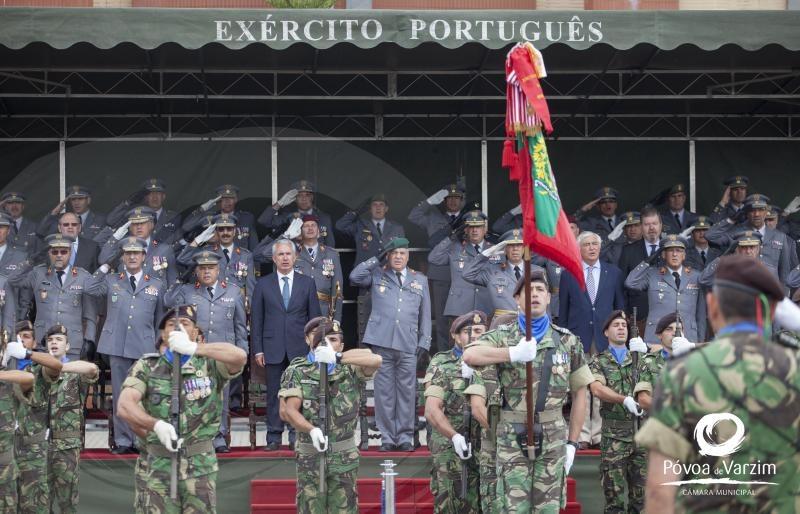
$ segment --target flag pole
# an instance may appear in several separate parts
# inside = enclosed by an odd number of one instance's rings
[[[535,457],[534,438],[534,414],[533,391],[533,370],[532,361],[526,362],[526,411],[527,452],[529,460],[533,461]],[[530,340],[532,336],[531,307],[531,288],[530,249],[526,244],[524,252],[524,296],[525,336],[526,340]]]

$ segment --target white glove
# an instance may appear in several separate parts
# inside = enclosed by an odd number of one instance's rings
[[[689,239],[691,236],[695,228],[694,226],[690,226],[684,230],[679,234],[680,237],[684,239]]]
[[[454,450],[457,456],[462,460],[468,460],[471,456],[471,444],[468,444],[466,440],[463,435],[457,433],[452,436],[451,440]]]
[[[783,329],[794,331],[800,331],[800,308],[786,296],[782,301],[778,303],[775,310],[774,321],[777,324]]]
[[[179,325],[179,329],[171,331],[168,337],[168,343],[171,351],[182,355],[191,356],[197,351],[197,343],[190,340],[188,335],[182,325]]]
[[[318,452],[325,452],[327,449],[328,441],[328,437],[324,435],[321,429],[317,427],[313,427],[309,434],[312,440],[312,443]]]
[[[128,232],[128,229],[131,223],[132,222],[128,221],[126,223],[121,226],[114,232],[112,237],[116,240],[118,241],[125,237]]]
[[[474,370],[467,364],[466,363],[462,361],[461,368],[461,377],[468,380],[472,378]]]
[[[332,364],[336,362],[336,353],[330,345],[318,345],[314,351],[315,361],[319,363]]]
[[[565,475],[568,475],[574,462],[574,459],[576,451],[576,447],[571,444],[566,444],[565,473]]]
[[[447,189],[441,189],[432,195],[426,200],[429,205],[437,205],[442,203],[446,197],[447,197],[448,193]]]
[[[285,207],[291,203],[294,202],[297,196],[298,192],[296,189],[291,189],[284,194],[277,202],[281,207]]]
[[[504,250],[508,243],[507,241],[503,241],[481,251],[481,254],[488,258],[489,258],[495,255],[498,255],[504,252]]]
[[[632,338],[629,342],[629,349],[631,352],[648,353],[648,348],[646,344],[641,337]]]
[[[522,213],[522,209],[521,205],[517,205],[517,206],[510,210],[509,213],[513,215],[518,215]]]
[[[301,228],[303,224],[302,218],[294,218],[287,229],[283,234],[283,237],[292,240],[300,236],[301,232]]]
[[[685,337],[679,336],[672,339],[672,353],[673,357],[676,357],[686,353],[695,348],[696,344],[689,341]]]
[[[527,362],[531,361],[535,358],[537,351],[537,343],[536,339],[532,337],[529,341],[522,337],[517,345],[509,348],[509,352],[510,362]]]
[[[216,203],[218,201],[221,199],[221,195],[207,201],[200,206],[200,209],[205,212],[212,208]]]
[[[626,221],[622,221],[616,225],[613,230],[609,233],[608,238],[611,241],[616,241],[622,235],[624,227],[625,227]]]
[[[623,402],[624,407],[631,413],[636,416],[640,416],[643,414],[643,410],[641,410],[638,403],[630,396],[626,396]]]
[[[194,238],[194,243],[199,246],[208,241],[213,237],[216,228],[216,224],[211,224],[202,232]]]
[[[10,359],[10,355],[6,352],[4,352],[0,366],[1,364],[2,368],[6,368]]]
[[[25,358],[27,350],[21,342],[18,340],[7,343],[6,354],[8,357],[12,357],[18,360]]]
[[[158,420],[155,425],[153,430],[164,447],[171,452],[177,452],[183,444],[183,439],[178,439],[177,433],[172,425],[162,420]]]
[[[794,197],[784,210],[784,215],[789,215],[800,211],[800,194],[799,196]]]

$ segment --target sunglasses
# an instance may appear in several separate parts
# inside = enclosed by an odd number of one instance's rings
[[[67,249],[52,249],[48,252],[52,255],[67,255],[69,254],[69,250]]]
[[[64,222],[66,223],[61,223],[61,226],[68,227],[76,227],[80,226],[80,223],[68,223]]]

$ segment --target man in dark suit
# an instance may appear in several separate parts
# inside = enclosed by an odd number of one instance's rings
[[[99,245],[94,241],[86,237],[80,235],[82,228],[81,218],[77,215],[71,212],[66,212],[60,216],[58,221],[57,230],[60,234],[73,238],[70,266],[82,268],[90,273],[94,273],[98,266]]]
[[[321,315],[314,278],[294,272],[294,264],[297,258],[295,245],[290,240],[280,239],[273,244],[272,258],[276,271],[259,280],[253,293],[251,316],[251,343],[257,364],[266,368],[267,394],[267,439],[266,452],[279,449],[284,426],[279,414],[278,392],[280,387],[280,379],[289,362],[308,353],[308,348],[304,336],[304,326],[311,319]],[[290,430],[290,444],[294,435]]]
[[[622,277],[627,277],[634,268],[641,262],[654,254],[658,255],[662,228],[661,216],[655,208],[645,208],[641,212],[643,235],[641,240],[629,244],[624,247],[620,256],[618,268],[622,271]],[[628,314],[632,313],[633,307],[637,307],[637,324],[639,325],[640,333],[644,333],[644,322],[648,314],[648,301],[646,292],[625,289],[625,301]]]

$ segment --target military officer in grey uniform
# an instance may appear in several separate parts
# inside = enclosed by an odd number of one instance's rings
[[[310,181],[306,180],[302,180],[292,184],[291,189],[284,194],[277,202],[263,211],[256,221],[274,231],[288,223],[292,217],[299,218],[304,215],[314,215],[318,217],[319,223],[320,238],[327,247],[335,248],[335,240],[333,230],[333,224],[330,215],[315,207],[316,186]],[[295,206],[290,205],[295,202]]]
[[[258,243],[258,236],[255,227],[255,216],[251,213],[237,208],[237,204],[240,190],[236,185],[225,184],[218,187],[215,192],[216,196],[202,204],[196,209],[183,221],[182,230],[186,233],[191,232],[202,226],[208,215],[225,214],[232,216],[236,221],[234,240],[238,246],[252,251]]]
[[[465,213],[465,190],[457,184],[449,184],[444,188],[438,191],[412,209],[408,217],[409,221],[426,230],[429,240],[428,244],[431,248],[450,235]],[[435,352],[444,351],[450,348],[449,324],[444,313],[450,287],[450,270],[449,265],[437,265],[429,262],[427,273],[430,286],[432,301],[432,310],[435,321],[435,336],[433,346]],[[443,207],[439,208],[440,203]]]
[[[383,359],[380,371],[376,376],[374,385],[376,422],[382,437],[381,451],[413,451],[413,438],[416,415],[417,386],[416,371],[418,357],[430,350],[431,334],[430,297],[426,275],[407,267],[409,241],[404,238],[397,238],[387,243],[385,250],[388,258],[385,266],[380,265],[381,254],[357,265],[350,274],[350,280],[355,286],[371,288],[372,309],[363,340]]]
[[[231,343],[249,353],[244,298],[238,286],[219,279],[221,258],[216,252],[202,250],[194,255],[196,281],[192,284],[175,284],[165,293],[164,305],[169,308],[185,305],[194,305],[196,314],[196,326],[203,330],[206,341],[217,341]],[[229,434],[229,393],[230,383],[223,390],[223,413],[218,435],[214,438],[213,444],[217,453],[229,453],[226,438]]]
[[[666,234],[679,234],[688,228],[692,226],[697,219],[697,214],[685,209],[686,195],[686,187],[682,184],[676,184],[669,189],[666,200],[668,204],[660,210],[663,226],[663,232]]]
[[[164,282],[156,276],[148,273],[144,268],[147,244],[145,240],[135,237],[127,237],[116,244],[122,252],[120,273],[109,274],[110,265],[103,263],[87,282],[84,293],[106,299],[107,316],[101,332],[97,351],[109,357],[114,405],[113,417],[115,446],[111,451],[118,454],[134,452],[134,435],[127,423],[117,415],[117,402],[122,384],[131,365],[144,354],[151,352],[155,345],[159,323],[163,310],[163,299],[166,288]]]
[[[340,294],[344,287],[343,273],[339,255],[337,251],[320,243],[319,220],[315,215],[305,215],[301,218],[294,219],[282,237],[295,243],[297,250],[297,258],[294,264],[294,271],[314,279],[321,312],[325,315],[330,312],[331,302],[336,293],[336,283],[340,285]],[[272,262],[273,239],[268,236],[258,244],[256,257],[258,262]],[[336,301],[335,319],[341,322],[343,300],[341,294]]]
[[[689,232],[691,239],[687,247],[687,262],[691,263],[695,269],[702,270],[711,262],[722,254],[720,249],[710,246],[705,236],[711,225],[708,217],[704,216],[698,216],[692,226],[684,230],[684,233]]]
[[[6,277],[15,272],[20,265],[28,258],[26,252],[11,247],[7,240],[13,221],[7,214],[0,212],[0,276]],[[31,290],[21,290],[17,288],[10,287],[4,289],[7,295],[13,296],[11,302],[15,307],[15,311],[14,320],[11,325],[13,330],[13,325],[16,320],[26,319],[31,307],[33,300]]]
[[[152,277],[156,277],[166,284],[173,284],[177,277],[176,262],[172,247],[156,238],[153,231],[155,226],[154,219],[155,213],[150,207],[135,207],[128,212],[128,221],[113,232],[102,247],[98,258],[99,262],[111,264],[116,262],[116,258],[120,252],[120,241],[128,235],[144,240],[146,244],[144,268],[145,273]]]
[[[16,317],[16,300],[13,289],[8,283],[6,275],[0,274],[0,315],[3,317],[0,320],[0,330],[4,330],[9,334],[13,335]]]
[[[778,277],[778,269],[766,261],[762,252],[761,243],[762,241],[760,233],[752,230],[744,230],[735,235],[732,245],[721,256],[731,253],[741,255],[760,260],[775,277]],[[700,277],[700,285],[710,289],[713,285],[714,277],[719,261],[719,256],[707,264]],[[792,278],[791,271],[788,276],[787,283],[791,288]]]
[[[761,238],[761,260],[768,268],[777,270],[779,281],[785,285],[791,266],[791,242],[784,233],[767,227],[765,223],[765,218],[769,204],[769,198],[759,194],[754,194],[747,197],[743,209],[748,220],[741,225],[737,225],[729,218],[723,219],[716,223],[704,234],[710,244],[723,248],[727,247],[732,244],[735,235],[742,230],[749,230],[760,233]]]
[[[348,235],[354,239],[356,248],[356,264],[378,255],[386,242],[398,237],[405,237],[404,229],[402,225],[387,218],[386,215],[390,209],[385,194],[379,193],[371,197],[365,213],[361,215],[362,209],[350,210],[341,218],[337,221],[335,226],[337,230]]]
[[[484,238],[486,231],[486,215],[479,211],[471,211],[464,217],[465,233],[465,239],[461,240],[458,230],[449,238],[444,239],[431,250],[428,256],[428,261],[433,264],[440,265],[449,265],[451,273],[451,283],[450,290],[444,313],[447,316],[456,317],[473,310],[479,310],[483,312],[492,312],[492,304],[488,289],[484,286],[475,285],[466,281],[463,276],[464,270],[469,262],[477,258],[480,253],[491,246]]]
[[[111,227],[118,227],[124,223],[127,215],[134,206],[145,206],[153,211],[154,225],[152,231],[152,237],[161,243],[171,245],[182,238],[181,225],[181,218],[180,213],[166,209],[164,203],[166,196],[166,187],[164,182],[157,178],[150,178],[143,182],[139,189],[128,198],[116,207],[108,214],[106,222]],[[106,242],[107,238],[105,231],[101,231],[95,240],[101,244]]]
[[[204,222],[205,230],[183,249],[176,259],[181,266],[190,267],[194,265],[194,256],[202,250],[210,250],[220,255],[220,274],[225,281],[237,285],[244,293],[246,305],[249,309],[249,303],[256,284],[256,279],[254,263],[254,254],[249,250],[239,245],[235,235],[238,221],[234,215],[222,213],[210,218],[208,225]]]
[[[23,217],[26,199],[23,194],[16,192],[6,192],[0,198],[0,207],[2,207],[11,219],[11,227],[7,242],[11,248],[18,249],[31,256],[36,255],[40,250],[42,245],[36,231],[36,223],[29,219]]]
[[[643,233],[640,213],[637,211],[629,211],[622,214],[622,219],[611,233],[607,237],[602,246],[600,256],[600,260],[618,266],[619,261],[623,248],[627,245],[642,239]]]
[[[744,207],[744,203],[746,199],[749,180],[748,176],[739,175],[727,178],[722,184],[726,187],[721,200],[715,207],[709,217],[710,223],[715,224],[724,219],[735,219],[740,210]]]
[[[475,258],[466,263],[463,270],[463,279],[472,284],[482,286],[488,289],[492,306],[492,318],[506,314],[516,314],[518,310],[517,303],[513,296],[514,288],[517,282],[524,274],[524,263],[523,259],[524,245],[521,229],[513,229],[503,234],[501,242],[484,250]],[[541,272],[545,271],[540,266],[532,264],[531,269]]]
[[[37,228],[38,235],[42,238],[57,231],[58,220],[63,212],[73,212],[80,218],[81,228],[80,235],[86,238],[93,239],[106,227],[106,216],[91,210],[91,191],[86,187],[74,184],[67,189],[65,199],[55,206],[49,214],[42,219]]]
[[[655,260],[652,256],[634,268],[625,280],[625,287],[633,290],[647,291],[649,308],[644,337],[645,341],[652,344],[660,342],[654,330],[658,322],[663,316],[676,311],[680,314],[685,337],[691,341],[705,342],[706,330],[706,309],[705,298],[699,283],[700,272],[684,264],[686,253],[686,244],[681,237],[672,233],[661,240],[660,252],[665,263],[665,266],[651,266],[650,262]]]
[[[615,189],[605,186],[596,191],[594,200],[586,204],[573,214],[578,222],[581,231],[589,231],[599,234],[604,241],[621,220],[616,211],[618,206],[619,194]],[[598,213],[588,214],[596,205]]]
[[[496,220],[492,226],[493,231],[500,234],[504,234],[513,229],[518,228],[516,229],[522,228],[523,224],[522,215],[522,210],[521,205],[518,205],[502,215],[499,219]]]
[[[29,263],[24,263],[8,277],[8,281],[12,286],[32,290],[36,305],[36,316],[34,324],[35,336],[36,340],[42,340],[50,327],[57,324],[65,326],[68,331],[69,340],[73,341],[67,354],[72,361],[81,358],[84,343],[93,347],[96,340],[97,303],[86,293],[87,283],[92,277],[85,269],[69,265],[73,238],[58,233],[49,235],[46,239],[48,247],[49,264],[36,265],[32,270]]]

